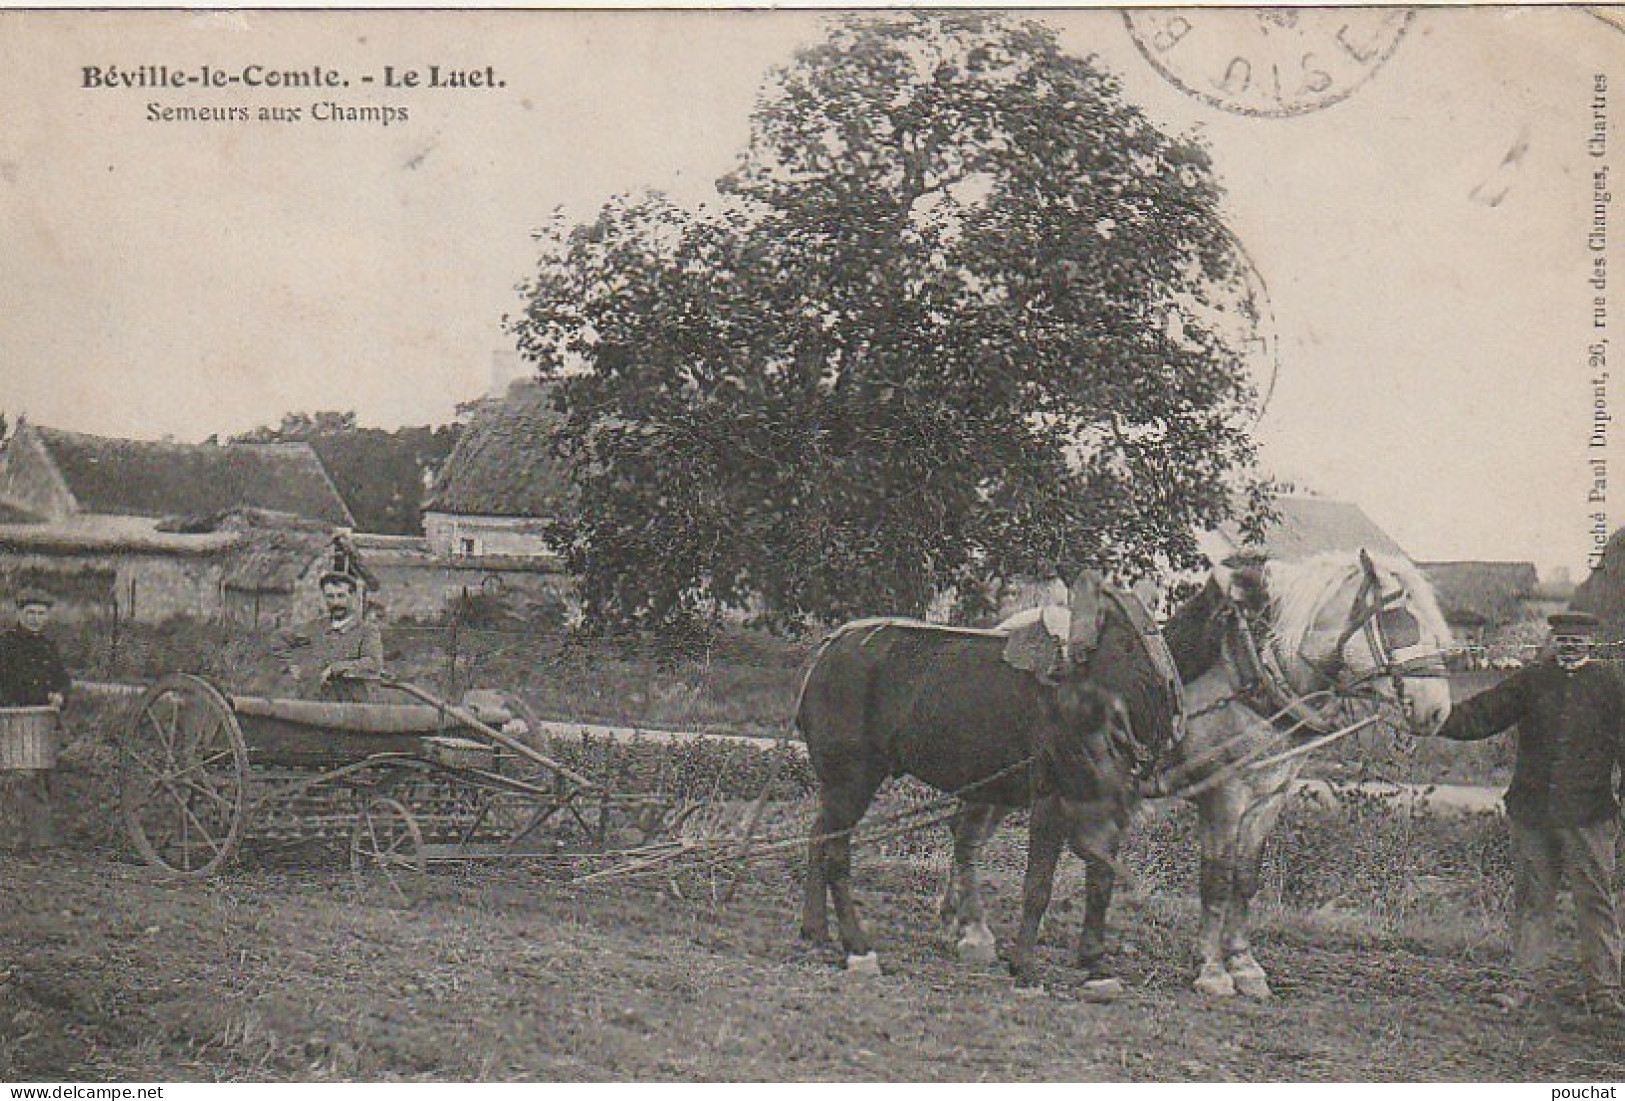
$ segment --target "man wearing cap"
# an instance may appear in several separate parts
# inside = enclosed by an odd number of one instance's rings
[[[64,705],[72,680],[57,648],[44,632],[54,600],[50,595],[39,589],[26,589],[16,597],[17,624],[0,639],[0,706],[23,707]]]
[[[323,574],[320,583],[327,614],[280,636],[272,653],[287,661],[301,696],[345,702],[371,702],[383,669],[383,650],[380,627],[375,619],[364,615],[360,606],[359,581],[353,573],[335,571]]]
[[[1590,660],[1598,621],[1586,613],[1566,612],[1549,617],[1550,643],[1542,660],[1522,668],[1494,686],[1456,705],[1437,736],[1460,740],[1483,740],[1516,725],[1516,757],[1512,780],[1505,797],[1514,866],[1514,985],[1494,997],[1506,1009],[1527,1003],[1552,952],[1556,893],[1565,876],[1573,894],[1586,1005],[1595,1012],[1625,1017],[1625,1001],[1621,997],[1621,928],[1613,891],[1619,805],[1614,789],[1614,772],[1625,736],[1625,674],[1612,664]]]

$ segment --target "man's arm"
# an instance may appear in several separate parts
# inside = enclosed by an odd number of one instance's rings
[[[1524,714],[1529,693],[1530,668],[1515,673],[1493,686],[1459,703],[1453,704],[1450,716],[1438,730],[1436,736],[1463,741],[1482,740],[1497,735],[1519,722]]]
[[[279,630],[272,636],[268,649],[269,653],[275,657],[286,658],[303,649],[307,649],[313,645],[313,636],[307,625],[301,624]]]
[[[359,629],[361,634],[358,644],[359,654],[356,658],[334,662],[328,666],[327,675],[371,679],[381,679],[384,661],[381,631],[377,623],[371,620],[364,620]]]
[[[50,646],[51,665],[48,678],[48,690],[56,706],[60,707],[64,705],[69,694],[72,684],[71,676],[57,646],[53,642]]]
[[[0,634],[0,707],[18,706],[15,702],[17,696],[15,666],[16,659],[11,649],[9,635]]]

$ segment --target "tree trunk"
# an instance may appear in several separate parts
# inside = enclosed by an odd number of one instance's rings
[[[0,851],[19,852],[53,847],[58,844],[51,799],[51,778],[49,770],[31,769],[0,772]]]

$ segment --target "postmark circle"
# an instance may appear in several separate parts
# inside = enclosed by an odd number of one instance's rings
[[[1405,36],[1413,12],[1405,8],[1336,8],[1192,9],[1125,10],[1123,17],[1136,48],[1166,80],[1192,97],[1229,113],[1257,117],[1291,117],[1326,108],[1347,98],[1380,70]]]

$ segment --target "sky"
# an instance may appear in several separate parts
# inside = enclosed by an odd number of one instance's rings
[[[654,187],[689,205],[704,201],[746,141],[749,111],[764,74],[822,35],[818,12],[38,12],[0,11],[0,410],[44,424],[109,435],[194,440],[276,422],[285,410],[354,409],[366,424],[439,423],[486,390],[537,249],[530,233],[557,209],[584,221],[611,195]],[[1041,12],[1069,50],[1096,58],[1159,126],[1204,139],[1226,189],[1226,214],[1268,289],[1277,349],[1273,398],[1257,429],[1267,472],[1361,506],[1418,559],[1516,559],[1584,574],[1595,512],[1609,531],[1625,522],[1625,423],[1592,449],[1592,339],[1611,333],[1625,355],[1625,202],[1609,202],[1607,330],[1593,330],[1592,173],[1625,161],[1625,34],[1579,8],[1420,8],[1385,61],[1334,75],[1353,89],[1337,103],[1289,117],[1231,113],[1185,91],[1147,61],[1116,11]],[[1328,27],[1262,26],[1256,13],[1204,11],[1173,73],[1188,87],[1215,87],[1231,52],[1323,48]],[[222,72],[330,69],[353,84],[336,89],[86,87],[85,69],[197,73],[205,65]],[[382,88],[383,71],[428,68],[492,69],[504,88]],[[172,106],[300,107],[299,122],[166,122],[150,117]],[[316,102],[404,107],[409,118],[386,125],[311,119]],[[1595,75],[1610,79],[1606,156],[1589,156]],[[1597,456],[1612,459],[1604,502],[1588,501]],[[1620,389],[1610,377],[1601,396],[1616,410]]]

